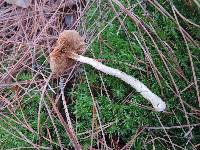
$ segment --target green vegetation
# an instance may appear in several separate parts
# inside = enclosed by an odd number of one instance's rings
[[[162,97],[167,104],[167,112],[159,113],[152,111],[150,103],[128,85],[116,78],[101,73],[86,65],[79,67],[85,70],[74,77],[65,90],[65,95],[68,100],[68,107],[77,136],[80,143],[87,150],[91,143],[91,137],[93,136],[93,141],[92,146],[98,148],[98,143],[105,137],[108,146],[113,148],[125,146],[140,130],[144,129],[135,139],[132,146],[133,149],[170,149],[182,149],[180,148],[192,149],[196,148],[195,145],[199,144],[199,135],[198,126],[193,126],[199,122],[197,94],[195,87],[194,78],[187,46],[191,54],[193,64],[197,79],[197,84],[199,84],[200,70],[200,54],[198,45],[199,43],[200,28],[190,24],[179,17],[179,24],[189,33],[196,43],[192,42],[187,39],[187,44],[184,40],[176,21],[164,16],[160,11],[148,2],[146,10],[149,15],[145,16],[144,11],[136,1],[131,1],[130,4],[124,3],[125,7],[136,6],[131,12],[135,13],[149,32],[151,37],[140,27],[136,26],[131,18],[122,13],[120,17],[124,25],[121,26],[119,21],[108,2],[103,1],[100,5],[96,3],[91,6],[82,19],[86,21],[86,33],[89,47],[86,55],[97,59],[108,66],[119,69],[137,78],[150,88],[153,92]],[[52,92],[47,86],[44,98],[48,106],[48,110],[42,101],[41,115],[40,116],[41,140],[38,136],[38,114],[42,93],[42,88],[35,83],[20,90],[18,99],[21,101],[14,103],[16,117],[10,114],[9,108],[5,110],[6,116],[9,116],[18,122],[22,121],[25,125],[29,124],[34,131],[33,133],[29,130],[21,125],[9,119],[2,116],[0,123],[0,149],[7,149],[16,147],[28,147],[32,144],[23,141],[31,140],[35,144],[40,142],[40,146],[51,147],[54,149],[59,149],[59,144],[56,132],[52,122],[51,117],[48,113],[49,108],[52,112],[51,114],[58,130],[59,135],[63,145],[68,148],[72,146],[63,126],[53,110],[51,101],[59,94],[53,96]],[[181,14],[194,23],[199,25],[200,12],[198,6],[191,1],[181,0],[173,2],[176,8]],[[44,74],[48,79],[49,71],[47,59],[42,51],[38,57],[37,62],[43,75],[35,75],[34,80],[44,79]],[[17,81],[31,80],[34,75],[29,68],[16,76]],[[11,101],[16,95],[16,91],[11,91],[11,88],[5,88],[0,94],[6,93],[11,96],[4,95]],[[168,2],[160,1],[159,2],[174,19],[172,8]],[[52,79],[49,83],[57,93],[58,90],[57,83]],[[175,125],[180,127],[163,130],[162,126],[170,127]],[[14,135],[22,136],[21,132],[27,139],[17,139]],[[113,3],[117,12],[121,13],[120,9],[117,5]],[[121,144],[113,144],[118,137]],[[99,129],[103,126],[104,135]],[[93,129],[93,134],[86,133]],[[149,127],[156,127],[160,129],[147,128]],[[44,137],[51,139],[52,141],[48,141]],[[52,136],[49,138],[48,130]],[[188,133],[191,128],[192,134]],[[187,125],[192,126],[189,129]],[[79,29],[81,32],[82,26]]]

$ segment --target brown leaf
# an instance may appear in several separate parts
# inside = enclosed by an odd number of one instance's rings
[[[30,0],[5,0],[7,3],[16,5],[23,8],[28,8],[30,5]]]

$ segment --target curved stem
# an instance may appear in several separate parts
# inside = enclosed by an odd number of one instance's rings
[[[164,111],[166,107],[166,105],[164,101],[162,101],[162,99],[152,92],[141,82],[135,78],[117,69],[116,69],[106,66],[99,62],[91,58],[90,58],[80,55],[73,53],[72,53],[68,56],[71,58],[77,61],[88,64],[100,71],[104,72],[105,73],[116,77],[122,80],[133,87],[136,91],[140,93],[143,97],[151,102],[156,111]]]

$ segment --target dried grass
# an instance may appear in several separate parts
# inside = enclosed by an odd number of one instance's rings
[[[35,149],[50,149],[54,146],[64,149],[72,146],[63,145],[63,141],[62,136],[59,131],[60,125],[65,129],[66,133],[72,142],[78,140],[69,134],[71,131],[57,107],[56,107],[61,95],[52,95],[53,91],[57,93],[59,85],[55,82],[55,76],[50,76],[49,55],[55,46],[58,35],[65,29],[77,29],[85,36],[89,47],[97,38],[100,45],[100,56],[102,53],[101,44],[106,43],[108,47],[112,48],[106,40],[101,38],[101,33],[115,20],[120,21],[119,30],[123,29],[127,37],[127,41],[132,40],[129,36],[133,36],[136,42],[138,42],[141,49],[144,53],[144,61],[134,56],[138,63],[144,63],[146,68],[147,79],[152,71],[163,97],[166,96],[163,87],[163,82],[172,93],[171,97],[178,101],[178,105],[174,106],[175,110],[168,111],[161,115],[162,117],[156,115],[156,119],[159,120],[159,126],[139,126],[135,128],[138,129],[127,144],[123,144],[121,148],[127,149],[132,147],[143,133],[147,135],[142,144],[143,148],[147,148],[150,144],[155,149],[157,143],[171,149],[183,149],[190,145],[190,148],[199,149],[198,139],[196,140],[193,131],[199,129],[199,123],[193,123],[199,121],[199,106],[200,102],[199,89],[199,78],[195,66],[194,59],[199,61],[199,57],[191,53],[191,45],[199,49],[199,42],[191,36],[186,27],[182,27],[179,21],[180,18],[191,25],[199,28],[199,24],[193,22],[184,16],[174,4],[166,2],[171,8],[172,13],[169,13],[161,2],[148,0],[148,4],[153,7],[165,17],[169,19],[177,25],[177,29],[181,34],[184,40],[187,54],[190,65],[187,69],[191,71],[192,76],[191,78],[184,74],[184,69],[178,64],[179,60],[169,42],[163,40],[157,34],[154,28],[145,22],[133,12],[135,7],[143,7],[142,3],[136,2],[133,5],[126,1],[126,5],[117,0],[110,0],[109,2],[99,1],[89,1],[86,5],[84,1],[75,4],[74,1],[34,1],[29,8],[25,9],[10,5],[2,0],[0,2],[0,116],[0,126],[5,133],[17,138],[26,143],[31,147]],[[91,150],[95,142],[107,149],[111,149],[118,146],[117,141],[112,139],[112,136],[106,138],[106,129],[115,123],[105,123],[102,121],[100,109],[94,97],[90,82],[86,76],[88,85],[88,89],[92,97],[93,111],[92,129],[80,134],[75,130],[75,135],[81,135],[85,138],[91,139]],[[37,127],[34,128],[30,122],[31,115],[26,115],[24,111],[24,107],[29,107],[25,104],[34,99],[34,92],[40,96],[35,110],[38,114]],[[159,70],[159,68],[153,59],[146,40],[146,36],[148,37],[158,55],[162,62],[167,75],[163,75]],[[97,11],[99,15],[96,19],[93,24],[87,25],[85,21],[91,21],[94,16],[90,15],[91,18],[83,18],[85,14],[94,4],[96,8],[94,15]],[[126,18],[130,18],[137,29],[138,33],[130,32],[125,25]],[[192,102],[187,100],[184,96],[184,92],[194,91],[196,95]],[[170,118],[173,117],[176,123],[172,126],[165,125],[166,121],[165,118]],[[23,74],[27,74],[31,75],[31,79],[20,81],[19,76]],[[34,141],[20,130],[25,130],[25,133],[30,133],[40,140]],[[70,63],[64,70],[55,69],[58,74],[62,74],[66,68],[73,68],[74,63]],[[108,21],[102,21],[110,12],[116,15]],[[100,73],[102,88],[110,98],[103,80]],[[177,80],[184,80],[186,85],[180,89]],[[41,120],[43,111],[47,114],[43,125]],[[175,130],[180,129],[184,136],[180,135],[174,135]],[[178,145],[180,138],[188,141],[183,145]],[[70,73],[64,84],[67,84],[74,72],[67,72]],[[169,52],[169,57],[159,48],[161,47]],[[42,146],[42,142],[47,142],[49,146],[47,147]],[[48,122],[50,119],[53,131],[51,131]],[[114,141],[112,144],[107,144],[105,140]],[[47,131],[47,136],[42,135],[43,130]],[[199,2],[194,0],[194,3],[199,7]],[[168,60],[173,56],[173,64]],[[151,109],[142,105],[138,105],[145,109]],[[51,137],[55,132],[56,140]],[[101,21],[104,26],[99,28]],[[21,128],[16,128],[15,125],[19,125]],[[191,7],[191,1],[187,4]],[[19,111],[21,115],[15,113]],[[182,115],[180,120],[178,115]],[[76,121],[72,119],[73,124]],[[40,59],[43,60],[41,65]],[[107,61],[115,61],[113,60],[104,60]],[[89,51],[93,54],[93,50]],[[9,127],[9,131],[5,126]]]

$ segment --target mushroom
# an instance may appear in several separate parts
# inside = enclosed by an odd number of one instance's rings
[[[76,61],[90,65],[96,69],[105,73],[116,77],[122,80],[133,87],[138,92],[146,99],[151,102],[155,110],[160,112],[165,110],[166,106],[165,102],[159,97],[148,89],[144,84],[135,78],[117,69],[116,69],[106,66],[99,62],[91,58],[86,57],[81,55],[81,54],[85,52],[86,48],[84,40],[79,34],[77,31],[73,30],[64,30],[59,36],[56,47],[54,49],[50,54],[50,67],[52,71],[52,73],[58,75],[56,76],[61,76],[66,70],[68,68],[74,65]]]

